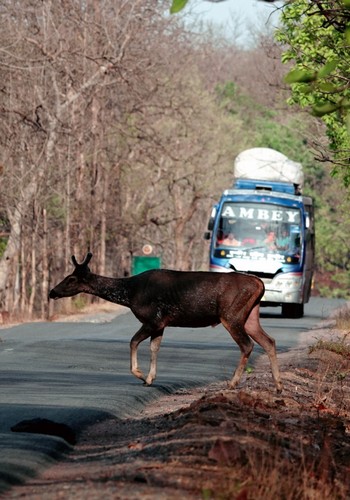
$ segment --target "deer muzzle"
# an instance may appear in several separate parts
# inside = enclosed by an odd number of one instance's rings
[[[54,290],[56,289],[52,289],[49,293],[48,299],[52,299],[56,300],[60,298],[60,295]]]

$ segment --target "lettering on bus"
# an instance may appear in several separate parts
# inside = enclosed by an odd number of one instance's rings
[[[225,204],[222,211],[221,216],[225,218],[232,218],[250,220],[260,221],[279,222],[295,224],[300,223],[300,214],[299,210],[275,208],[267,208],[240,206],[237,204]]]

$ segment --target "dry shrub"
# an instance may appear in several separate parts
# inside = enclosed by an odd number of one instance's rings
[[[345,331],[344,330],[348,332],[349,335],[350,331],[350,306],[348,305],[347,305],[340,309],[340,311],[335,315],[336,327],[339,330]]]

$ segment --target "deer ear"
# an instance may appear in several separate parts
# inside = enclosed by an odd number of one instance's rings
[[[82,265],[86,265],[87,267],[87,265],[90,261],[93,255],[91,252],[88,252]]]
[[[77,267],[87,266],[90,261],[92,257],[93,256],[91,252],[88,252],[82,264],[78,264],[78,263],[74,255],[72,257],[72,261],[74,265],[77,269]]]

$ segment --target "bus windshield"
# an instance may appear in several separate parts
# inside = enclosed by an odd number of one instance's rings
[[[226,249],[249,250],[258,250],[267,253],[275,253],[298,256],[301,250],[301,214],[299,209],[291,207],[261,203],[227,202],[223,205],[215,235],[215,248]]]

